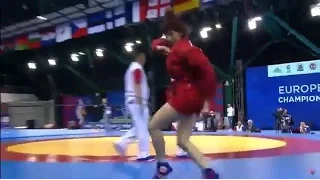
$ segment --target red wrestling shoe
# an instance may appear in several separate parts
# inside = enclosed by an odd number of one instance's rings
[[[206,168],[208,169],[204,169],[202,173],[203,173],[203,179],[219,179],[219,174],[218,174],[212,169],[210,168]]]
[[[170,166],[168,162],[157,162],[157,169],[156,173],[153,177],[153,179],[166,179],[169,174],[173,171],[172,167]]]

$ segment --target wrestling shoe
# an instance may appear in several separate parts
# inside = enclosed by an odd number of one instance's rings
[[[181,159],[190,158],[189,154],[188,153],[183,151],[184,152],[180,152],[176,154],[176,158]]]
[[[153,177],[153,179],[166,179],[169,174],[173,171],[172,167],[170,166],[168,162],[157,162],[157,168],[156,173]]]
[[[115,143],[113,144],[115,149],[118,153],[119,155],[124,156],[126,153],[126,147],[125,147],[119,143]]]
[[[155,160],[154,156],[149,155],[145,157],[138,157],[137,156],[136,161],[140,162],[147,161],[151,161]]]
[[[210,168],[207,168],[202,171],[203,175],[203,179],[219,179],[219,174],[217,174],[214,170]]]
[[[178,150],[176,154],[176,158],[180,159],[189,158],[190,157],[187,152],[183,150],[180,148],[178,148]]]

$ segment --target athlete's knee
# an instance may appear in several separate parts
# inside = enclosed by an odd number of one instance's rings
[[[187,145],[188,141],[187,139],[183,138],[181,138],[177,137],[177,144],[180,148],[185,149]]]
[[[149,132],[155,131],[155,130],[159,129],[158,125],[156,124],[159,124],[158,119],[156,117],[158,116],[154,116],[151,120],[150,122],[149,120],[148,127]]]
[[[154,125],[153,124],[151,120],[148,124],[148,130],[149,132],[153,132],[155,129]]]

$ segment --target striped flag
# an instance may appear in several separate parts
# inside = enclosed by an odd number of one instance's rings
[[[100,33],[106,30],[105,23],[105,11],[101,11],[96,13],[95,13],[88,16],[88,27],[87,31],[89,35],[90,34]]]
[[[36,49],[41,47],[41,34],[38,32],[34,32],[30,34],[29,34],[28,38],[29,42],[29,48],[32,49]]]
[[[72,38],[72,35],[70,23],[67,23],[63,24],[56,26],[56,42],[63,42]]]
[[[48,29],[43,31],[42,30],[41,37],[41,46],[48,46],[52,45],[56,43],[56,33],[54,29]]]
[[[72,38],[79,38],[87,35],[88,34],[87,27],[88,23],[86,18],[82,18],[84,19],[80,19],[72,21],[71,24]]]
[[[199,8],[200,4],[200,0],[174,0],[172,4],[175,14],[176,13],[184,12],[195,8]]]
[[[152,19],[164,16],[165,12],[165,9],[171,5],[171,0],[142,0],[140,1],[134,2],[132,7],[133,15],[133,22],[139,22],[143,21],[148,18],[148,19]]]

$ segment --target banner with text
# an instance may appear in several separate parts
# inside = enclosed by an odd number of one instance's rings
[[[246,71],[246,91],[247,115],[248,119],[253,119],[257,126],[263,128],[275,128],[275,120],[272,115],[276,110],[278,108],[285,108],[292,115],[295,122],[295,126],[298,126],[299,122],[304,121],[311,125],[314,130],[320,128],[320,116],[317,114],[320,109],[320,60],[313,61],[309,61],[296,63],[292,63],[259,67],[248,68]]]

